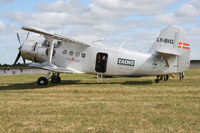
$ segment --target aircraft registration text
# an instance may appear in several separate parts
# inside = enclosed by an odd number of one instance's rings
[[[135,60],[126,59],[122,58],[118,58],[118,60],[117,64],[123,65],[134,66],[135,62]]]
[[[158,37],[157,40],[157,42],[162,42],[172,44],[174,43],[174,40],[173,39],[161,38]]]

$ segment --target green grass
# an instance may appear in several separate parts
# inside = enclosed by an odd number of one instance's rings
[[[153,82],[154,77],[132,78],[105,78],[101,84],[96,83],[96,79],[94,75],[68,74],[62,74],[61,77],[63,81],[60,85],[55,85],[51,84],[45,88],[36,86],[35,82],[40,75],[28,75],[6,76],[0,76],[0,132],[72,132],[76,132],[80,133],[85,132],[116,133],[127,132],[140,132],[138,133],[146,132],[150,133],[163,132],[195,132],[200,132],[200,69],[192,69],[187,72],[185,80],[179,81],[177,77],[166,82],[162,82],[157,84]]]

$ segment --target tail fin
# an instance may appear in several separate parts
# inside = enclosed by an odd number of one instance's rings
[[[154,51],[158,53],[163,56],[169,68],[171,64],[172,65],[177,67],[177,73],[180,72],[186,71],[189,68],[190,64],[190,45],[187,40],[187,36],[185,32],[182,28],[178,26],[172,25],[173,26],[169,26],[163,30],[161,32],[157,38],[155,43],[154,44]]]

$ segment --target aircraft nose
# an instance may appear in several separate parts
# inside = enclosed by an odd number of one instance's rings
[[[34,51],[33,49],[33,45],[34,46],[36,42],[32,41],[26,41],[21,48],[22,52],[29,52]]]
[[[17,56],[13,65],[17,65],[16,64],[19,60],[22,55],[22,58],[25,65],[25,58],[23,58],[22,53],[22,47],[23,47],[24,43],[23,44],[23,46],[22,43],[19,35],[17,32],[17,36],[19,43],[20,47],[18,48],[19,52],[18,52]],[[28,33],[24,42],[27,40],[29,36],[29,31]]]
[[[40,47],[41,45],[39,42],[31,40],[27,41],[26,41],[22,47],[22,57],[25,59],[36,62],[41,62],[45,61],[45,56],[44,58],[43,54],[46,49],[43,49]]]
[[[34,53],[36,46],[37,43],[34,41],[27,41],[23,43],[25,44],[21,47],[22,57],[29,60],[33,60],[32,57],[34,57],[35,53]]]

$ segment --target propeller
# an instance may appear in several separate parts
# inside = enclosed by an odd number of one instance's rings
[[[20,38],[18,33],[17,32],[17,36],[20,46],[22,46]]]
[[[20,55],[22,55],[22,48],[24,44],[24,42],[28,39],[29,35],[29,32],[28,32],[26,37],[22,45],[21,40],[19,35],[17,32],[17,36],[19,43],[20,47],[19,48],[18,47],[19,51],[15,60],[14,64],[12,65],[16,65],[20,58],[21,57],[22,57],[24,65],[26,62],[26,60]]]

